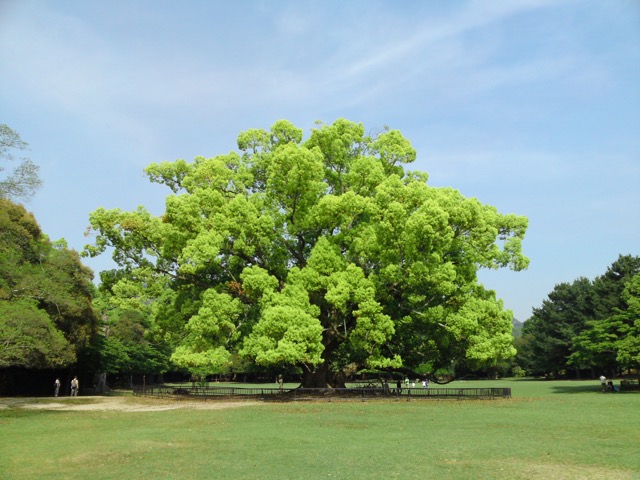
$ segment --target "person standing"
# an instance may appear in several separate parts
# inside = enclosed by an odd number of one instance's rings
[[[79,386],[79,382],[76,375],[75,375],[71,382],[71,396],[74,397],[78,395]]]
[[[604,393],[606,391],[607,387],[607,380],[605,376],[603,375],[602,374],[599,378],[599,379],[601,383],[601,389]]]
[[[54,396],[57,397],[58,397],[61,384],[59,377],[58,379],[57,377],[54,383]]]

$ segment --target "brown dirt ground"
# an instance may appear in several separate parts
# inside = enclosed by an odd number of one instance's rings
[[[0,397],[0,409],[11,408],[68,411],[106,411],[139,412],[162,411],[180,409],[217,409],[234,408],[261,404],[260,402],[250,401],[194,401],[154,399],[125,396],[104,397],[100,396],[84,397],[29,398],[25,397]]]

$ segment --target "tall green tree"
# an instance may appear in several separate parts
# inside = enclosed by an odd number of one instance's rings
[[[6,199],[0,199],[0,313],[0,366],[20,366],[30,368],[57,367],[73,363],[87,351],[95,337],[97,320],[91,304],[93,291],[92,272],[81,264],[78,254],[67,248],[64,241],[52,242],[41,231],[34,217],[21,206]]]
[[[492,293],[477,282],[478,268],[525,268],[529,262],[520,251],[527,224],[526,218],[504,214],[452,189],[429,187],[426,173],[405,171],[404,165],[413,162],[417,152],[396,129],[368,137],[362,125],[340,119],[330,125],[319,124],[304,141],[302,131],[286,121],[275,122],[270,131],[248,130],[237,137],[240,151],[188,163],[182,160],[149,165],[145,171],[151,180],[170,188],[165,212],[157,218],[141,207],[134,211],[98,209],[90,215],[91,228],[97,233],[95,244],[86,246],[84,254],[96,256],[110,248],[122,272],[114,276],[113,290],[122,306],[144,310],[152,316],[156,333],[174,344],[173,362],[194,371],[213,373],[226,368],[235,352],[264,366],[295,365],[304,373],[304,386],[341,385],[344,368],[354,366],[379,369],[418,369],[432,371],[457,365],[479,367],[513,356],[511,314]]]
[[[556,376],[561,372],[574,368],[569,362],[569,358],[575,347],[574,343],[577,335],[585,329],[588,321],[593,319],[595,308],[595,294],[592,282],[588,278],[581,277],[570,284],[564,283],[558,284],[539,308],[534,308],[532,317],[524,324],[522,338],[519,344],[521,348],[520,357],[527,360],[525,369],[534,375],[549,374]]]
[[[596,307],[595,318],[605,318],[627,306],[623,292],[627,289],[627,284],[636,274],[640,273],[640,257],[631,255],[620,255],[607,269],[605,273],[594,280],[594,287],[598,301]]]
[[[576,339],[573,353],[570,358],[570,362],[576,365],[599,370],[613,376],[620,370],[637,367],[638,329],[636,325],[637,318],[637,278],[640,272],[640,257],[626,256],[621,255],[605,272],[594,281],[595,305],[594,314]]]
[[[32,302],[22,300],[14,302],[0,301],[0,368],[13,367],[38,368],[53,368],[65,366],[75,361],[76,357],[72,346],[65,338],[61,331],[57,329],[50,317]]]
[[[103,288],[94,304],[100,311],[102,318],[101,322],[100,335],[98,340],[101,371],[108,374],[160,374],[169,370],[170,364],[169,357],[171,353],[164,342],[157,338],[155,342],[149,339],[149,331],[150,323],[147,317],[138,310],[128,310],[120,308],[110,308],[109,295]]]
[[[585,278],[578,279],[571,284],[565,283],[557,285],[540,307],[533,310],[533,315],[524,325],[522,338],[518,343],[518,363],[531,374],[553,374],[574,370],[578,373],[583,370],[591,370],[596,376],[601,374],[614,375],[622,369],[634,366],[634,349],[637,342],[634,311],[634,278],[640,271],[640,258],[629,255],[620,255],[604,274],[591,281]]]
[[[622,368],[630,369],[634,367],[637,371],[640,367],[640,272],[631,278],[626,284],[623,294],[623,298],[626,305],[615,316],[620,323],[619,334],[616,344],[616,349],[617,359]]]
[[[0,198],[10,199],[15,201],[22,200],[29,200],[40,186],[42,183],[38,175],[39,167],[29,159],[24,157],[20,158],[16,158],[16,151],[28,150],[28,144],[21,139],[20,135],[5,124],[0,124]],[[17,162],[17,165],[7,170],[7,166],[4,166],[10,162]]]

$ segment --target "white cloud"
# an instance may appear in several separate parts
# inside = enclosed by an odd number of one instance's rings
[[[547,1],[520,2],[472,2],[450,15],[418,22],[395,18],[389,28],[406,23],[413,26],[406,31],[398,29],[393,36],[380,35],[379,25],[385,25],[383,17],[363,25],[340,24],[339,13],[320,21],[334,23],[310,26],[313,17],[289,7],[273,15],[280,31],[313,45],[310,35],[318,35],[330,27],[337,30],[326,40],[333,43],[335,54],[329,56],[323,49],[318,57],[312,49],[304,64],[284,66],[287,55],[298,56],[295,43],[257,36],[265,44],[256,46],[262,52],[273,46],[272,59],[246,64],[240,59],[234,64],[214,54],[215,50],[190,51],[178,46],[169,47],[147,36],[139,45],[124,45],[116,38],[102,36],[98,30],[76,18],[41,8],[28,11],[6,26],[3,36],[7,45],[0,58],[12,73],[6,87],[28,91],[39,100],[65,109],[93,122],[117,125],[144,138],[144,126],[137,112],[149,107],[161,112],[175,109],[216,110],[240,109],[280,102],[284,107],[303,104],[310,108],[319,108],[325,97],[345,106],[364,104],[386,93],[399,89],[418,89],[435,102],[457,100],[511,85],[541,81],[560,75],[575,75],[578,69],[584,74],[584,64],[576,65],[561,58],[524,61],[518,64],[497,66],[491,62],[491,51],[467,44],[463,38],[472,31],[488,27],[509,17],[547,6]],[[161,59],[158,52],[166,48]],[[281,53],[280,48],[291,49]]]

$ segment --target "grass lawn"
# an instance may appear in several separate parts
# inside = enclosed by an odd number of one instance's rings
[[[508,380],[456,383],[455,387],[512,387],[514,398],[495,400],[334,401],[330,402],[265,403],[226,409],[180,409],[164,411],[68,411],[9,407],[0,409],[0,478],[5,479],[291,479],[427,479],[640,479],[640,393],[599,393],[599,382]],[[126,401],[153,404],[156,400],[130,398]],[[73,402],[92,402],[81,397]]]

